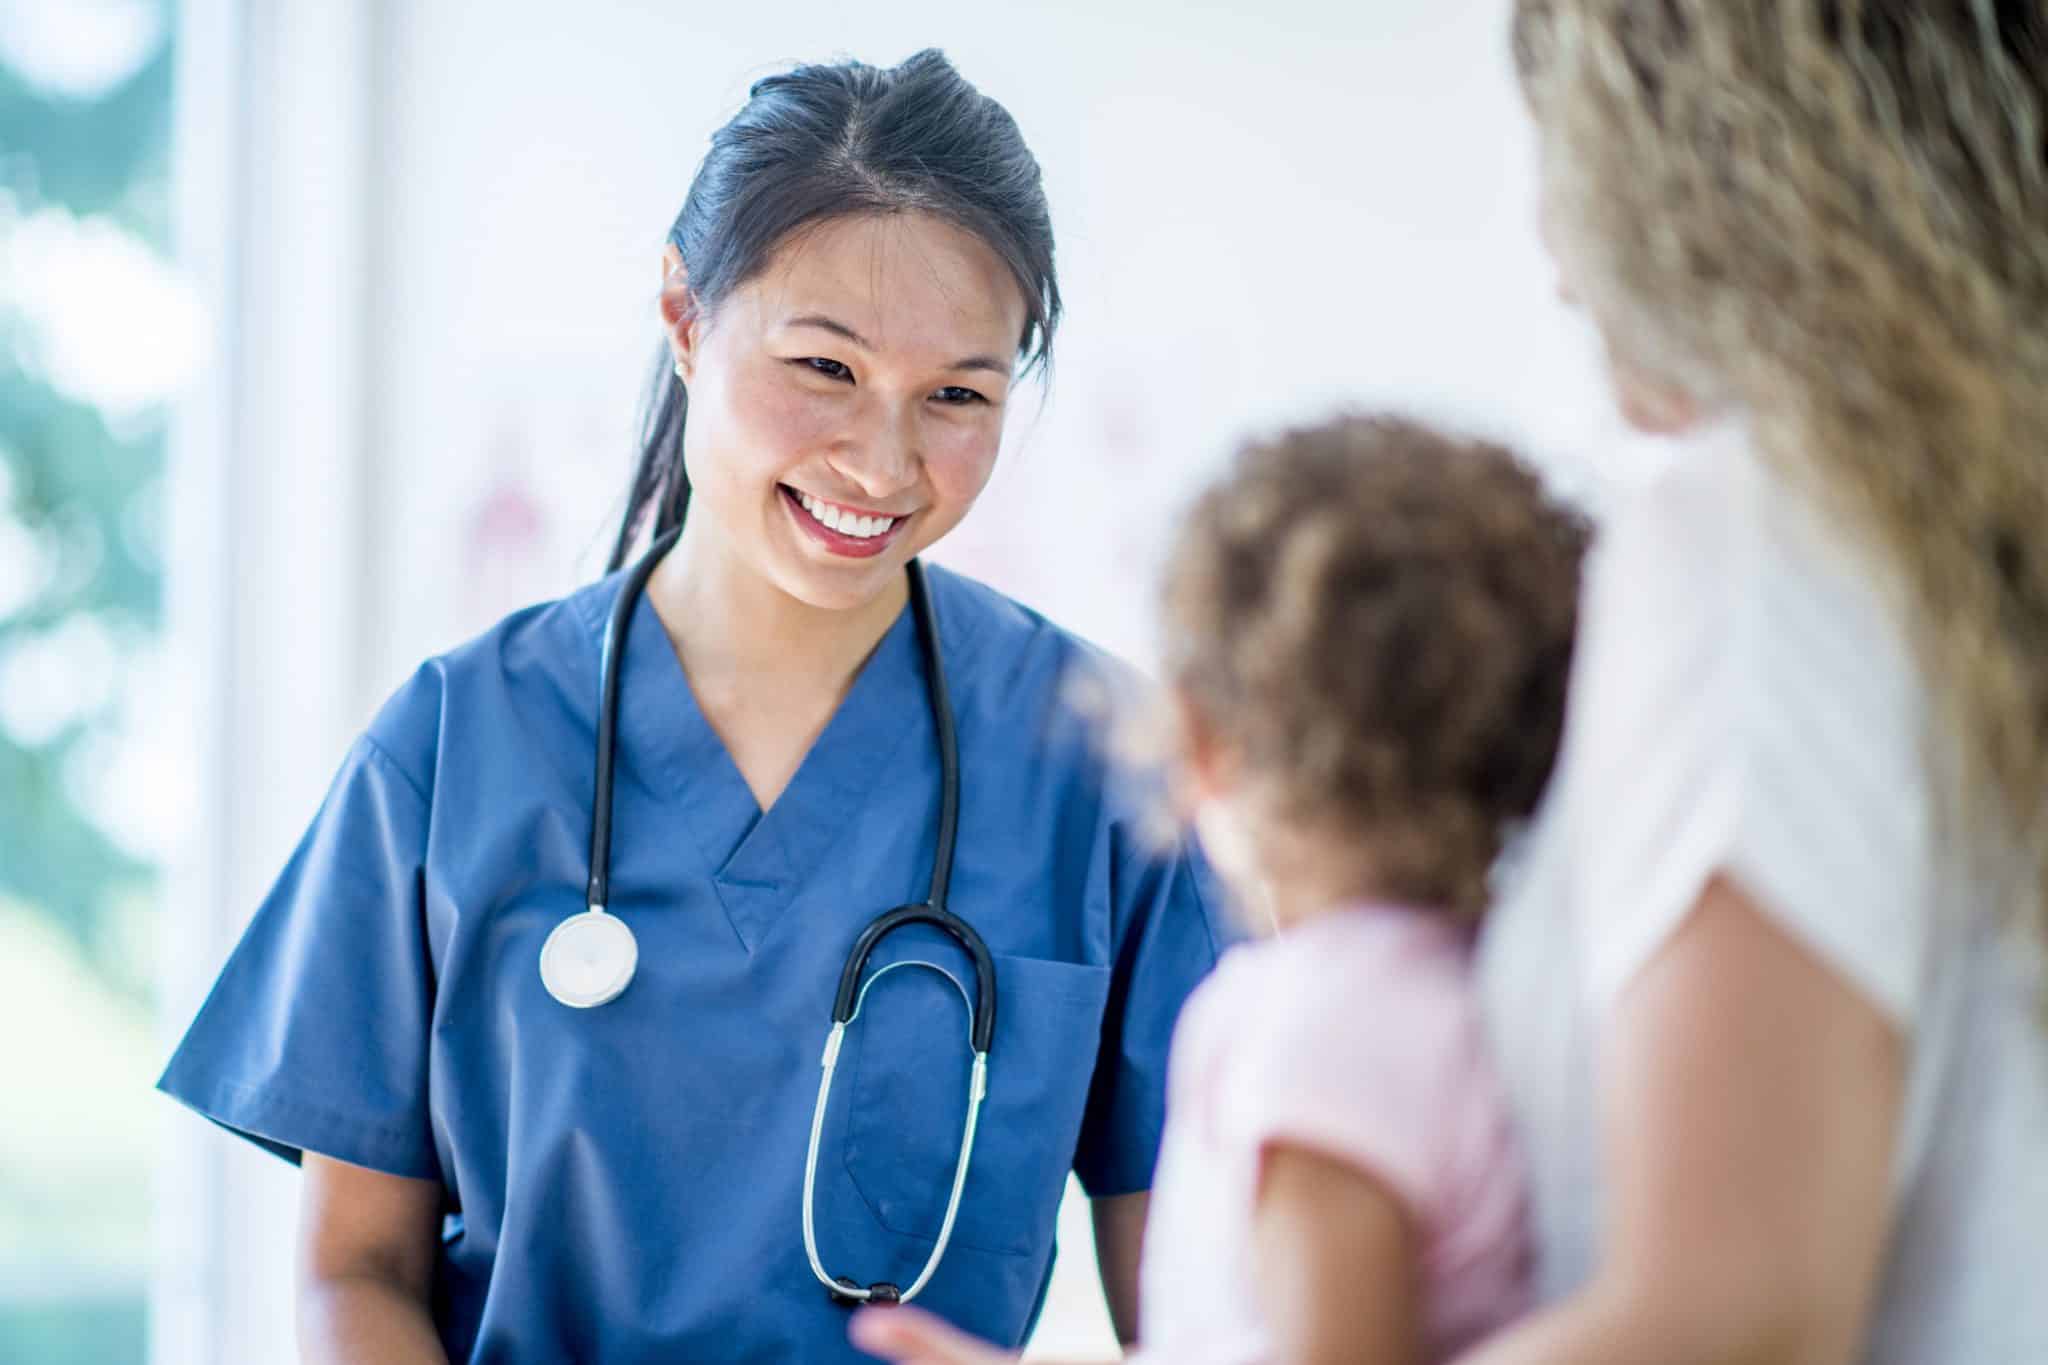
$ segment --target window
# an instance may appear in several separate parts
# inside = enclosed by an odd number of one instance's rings
[[[138,1362],[146,1354],[155,1115],[149,1089],[160,1060],[154,1009],[160,863],[177,830],[177,741],[162,664],[160,528],[167,402],[197,359],[197,309],[167,260],[173,16],[160,0],[33,0],[0,13],[0,1037],[6,1116],[0,1120],[0,1360]]]

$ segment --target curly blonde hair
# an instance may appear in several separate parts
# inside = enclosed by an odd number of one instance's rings
[[[2027,0],[1516,0],[1516,60],[1538,125],[1553,242],[1604,330],[1651,370],[1746,412],[1762,454],[1850,533],[1899,591],[1956,765],[1958,817],[2019,838],[2048,885],[2048,508],[2048,7]]]
[[[1202,731],[1259,794],[1262,822],[1314,843],[1317,860],[1336,867],[1335,895],[1390,897],[1471,914],[1483,907],[1488,873],[1509,827],[1533,811],[1556,758],[1573,644],[1580,568],[1589,534],[1584,518],[1549,498],[1537,476],[1501,447],[1443,437],[1409,422],[1351,416],[1248,444],[1188,514],[1163,580],[1166,674]]]

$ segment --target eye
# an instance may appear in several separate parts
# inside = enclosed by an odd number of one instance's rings
[[[946,386],[936,391],[933,396],[938,401],[945,405],[962,406],[977,404],[986,404],[990,401],[979,392],[963,386]]]
[[[813,371],[830,379],[850,381],[853,376],[849,368],[841,362],[823,357],[805,357],[793,360],[790,363]]]

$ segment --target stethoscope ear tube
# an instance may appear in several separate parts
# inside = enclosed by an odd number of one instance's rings
[[[906,566],[910,601],[927,673],[927,693],[940,758],[941,800],[932,874],[926,902],[941,912],[947,911],[950,877],[957,836],[960,779],[956,730],[937,627],[922,563],[914,558]]]
[[[982,938],[971,925],[949,911],[934,905],[911,905],[889,911],[869,924],[857,939],[842,970],[834,1000],[833,1022],[842,1026],[850,1022],[854,1016],[861,983],[869,957],[879,942],[894,930],[911,923],[926,923],[941,929],[955,939],[972,960],[976,982],[975,1007],[971,1030],[972,1049],[979,1054],[989,1053],[996,1015],[996,977],[993,959]]]
[[[613,769],[618,698],[626,639],[635,608],[655,569],[680,536],[680,525],[656,539],[633,570],[614,602],[601,653],[601,697],[598,711],[589,872],[586,896],[586,908],[600,911],[609,903],[608,880],[612,806]]]
[[[834,1000],[833,1021],[841,1026],[851,1021],[856,1010],[860,984],[874,945],[894,930],[909,923],[928,923],[951,935],[971,957],[977,981],[971,1033],[973,1050],[980,1055],[989,1052],[996,1019],[996,977],[992,957],[977,931],[946,907],[958,821],[959,773],[956,733],[936,627],[922,564],[914,559],[907,566],[911,604],[928,676],[927,688],[939,752],[941,784],[939,819],[931,882],[926,904],[902,906],[875,919],[858,937],[843,968]]]

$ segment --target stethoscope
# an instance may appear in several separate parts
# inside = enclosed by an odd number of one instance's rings
[[[921,563],[913,559],[907,566],[910,602],[920,643],[940,755],[942,801],[928,898],[878,915],[857,937],[839,977],[810,1131],[803,1192],[803,1235],[813,1274],[841,1304],[909,1302],[927,1286],[950,1240],[969,1168],[986,1080],[996,1012],[996,978],[992,957],[977,931],[946,907],[957,830],[959,786],[957,742],[934,614]],[[964,1128],[947,1207],[935,1244],[919,1274],[907,1289],[880,1281],[862,1288],[852,1278],[831,1276],[817,1251],[813,1205],[821,1133],[845,1030],[858,1016],[869,991],[883,976],[905,966],[937,971],[958,989],[967,1008],[972,1062]],[[638,962],[637,940],[628,925],[607,910],[614,749],[625,641],[634,610],[654,570],[682,533],[679,525],[657,539],[626,579],[610,614],[603,646],[586,910],[562,920],[549,935],[540,953],[540,972],[547,991],[561,1004],[580,1009],[598,1007],[618,997],[632,981]],[[977,990],[971,1001],[957,977],[936,964],[919,960],[896,961],[863,980],[869,956],[881,941],[900,927],[919,923],[935,926],[957,941],[973,962]]]

